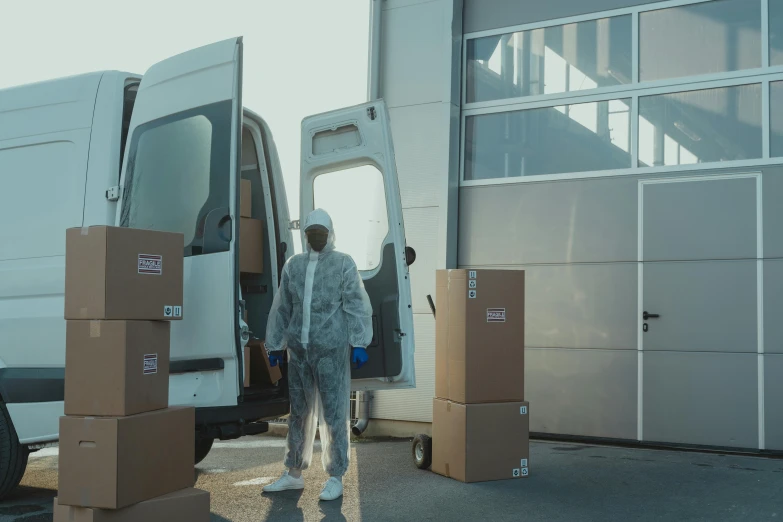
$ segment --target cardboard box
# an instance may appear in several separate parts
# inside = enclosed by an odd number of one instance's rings
[[[240,273],[258,274],[263,273],[263,222],[259,220],[242,217],[240,220],[240,240],[239,249],[240,261]]]
[[[240,216],[244,218],[252,218],[252,184],[250,180],[241,179],[240,188]]]
[[[60,417],[59,465],[59,503],[63,505],[109,509],[118,509],[191,487],[195,484],[195,410],[191,407],[175,407],[126,417]]]
[[[436,277],[436,341],[435,396],[465,404],[524,400],[524,338],[525,296],[524,271],[478,270],[438,270]]]
[[[266,349],[263,344],[263,341],[251,340],[245,347],[244,353],[245,357],[244,371],[245,377],[245,387],[256,386],[274,386],[282,377],[279,366],[271,366]]]
[[[173,522],[177,521],[188,522],[210,522],[210,493],[201,490],[190,488],[146,501],[118,510],[109,510],[69,506],[59,504],[58,498],[54,498],[54,522]]]
[[[95,416],[126,416],[168,408],[169,384],[170,322],[161,321],[67,321],[64,411],[66,415]]]
[[[184,238],[182,234],[159,232],[116,227],[99,226],[95,227],[68,229],[66,237],[65,319],[73,320],[110,320],[114,319],[133,320],[178,320],[183,318],[183,266]]]
[[[521,478],[529,476],[529,404],[525,402],[510,402],[466,405],[435,398],[433,402],[432,446],[433,450],[432,472],[464,482],[475,482]]]

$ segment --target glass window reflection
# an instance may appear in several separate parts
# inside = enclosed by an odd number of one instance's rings
[[[630,99],[606,101],[474,116],[466,119],[465,180],[475,180],[631,168],[630,142]]]
[[[632,73],[632,33],[630,16],[621,16],[470,40],[467,44],[467,87],[466,98],[468,103],[537,95],[570,92],[631,83]]]
[[[761,0],[718,0],[708,2],[640,13],[639,23],[640,81],[651,81],[698,75],[736,71],[761,67]]]
[[[762,158],[761,84],[754,84],[731,87],[702,90],[644,97],[639,99],[639,166],[671,166],[710,162],[755,159]]]
[[[783,65],[783,0],[769,0],[769,33],[770,55],[770,66],[779,66]]]
[[[772,157],[783,157],[783,81],[778,82],[771,82],[770,87],[770,153]]]

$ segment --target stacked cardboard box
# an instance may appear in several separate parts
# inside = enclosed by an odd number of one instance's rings
[[[183,235],[112,227],[95,227],[67,230],[65,317],[67,321],[66,348],[65,416],[60,419],[59,492],[54,504],[54,521],[149,521],[187,520],[203,522],[210,520],[209,494],[194,488],[194,408],[168,406],[170,321],[183,319]]]
[[[253,339],[245,346],[244,353],[244,387],[259,386],[266,387],[275,385],[282,377],[279,366],[272,366],[262,340]]]
[[[525,292],[524,271],[477,270],[441,270],[437,272],[436,317],[436,386],[433,407],[433,472],[465,482],[472,482],[518,478],[529,476],[529,404],[524,401],[524,322]]]
[[[240,226],[239,257],[240,272],[244,274],[259,274],[263,273],[263,221],[252,218],[252,186],[251,181],[242,179],[240,186]]]

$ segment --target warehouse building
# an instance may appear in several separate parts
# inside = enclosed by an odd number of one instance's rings
[[[370,432],[404,434],[428,431],[434,391],[435,323],[426,297],[434,294],[436,268],[524,269],[527,273],[526,354],[526,398],[531,402],[531,431],[547,434],[765,450],[783,450],[783,240],[779,227],[783,216],[783,0],[373,0],[370,90],[384,98],[390,107],[408,242],[419,255],[411,270],[415,318],[417,389],[374,394]]]

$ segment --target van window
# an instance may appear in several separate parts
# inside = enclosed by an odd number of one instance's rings
[[[122,127],[121,132],[121,143],[118,179],[121,174],[122,166],[124,159],[124,154],[130,126],[133,107],[135,103],[139,84],[136,83],[125,86],[123,101]]]
[[[228,213],[229,207],[232,103],[227,101],[198,108],[162,118],[139,127],[134,133],[131,140],[122,206],[120,225],[125,227],[183,233],[185,238],[185,256],[198,255],[228,250],[229,244],[224,242],[208,251],[204,250],[205,222],[211,211]]]
[[[373,165],[363,166],[319,175],[314,181],[314,207],[326,210],[331,216],[335,230],[336,250],[351,255],[360,271],[374,270],[380,265],[383,246],[389,230],[384,182],[382,173]]]

